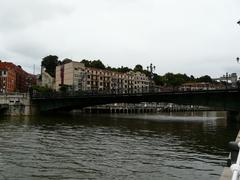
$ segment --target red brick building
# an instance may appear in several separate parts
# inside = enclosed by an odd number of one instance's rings
[[[30,87],[34,84],[36,84],[36,76],[28,73],[23,70],[20,66],[16,66],[16,65],[10,62],[4,62],[0,61],[0,93],[6,93],[19,92],[23,93],[24,92],[28,92],[29,87]]]

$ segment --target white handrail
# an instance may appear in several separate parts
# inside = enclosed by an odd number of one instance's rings
[[[236,163],[231,165],[231,168],[230,166],[232,173],[233,171],[232,180],[238,180],[239,179],[240,171],[240,142],[238,143],[239,151]]]

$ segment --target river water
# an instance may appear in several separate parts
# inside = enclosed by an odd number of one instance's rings
[[[139,179],[145,180],[148,179],[177,180],[181,179],[188,180],[196,180],[219,179],[226,161],[228,155],[227,146],[228,141],[234,140],[238,131],[239,125],[232,122],[228,122],[224,112],[198,112],[192,113],[187,113],[143,114],[81,114],[54,116],[18,117],[0,117],[0,179],[18,180],[67,179]]]

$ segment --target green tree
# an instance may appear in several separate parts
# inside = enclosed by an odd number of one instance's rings
[[[108,66],[105,68],[110,71],[117,71],[117,68],[112,67]]]
[[[93,60],[91,63],[91,67],[97,68],[100,69],[105,69],[105,65],[103,64],[101,60]]]
[[[67,58],[65,58],[62,62],[61,64],[66,64],[72,62],[72,60]]]
[[[50,55],[45,57],[42,59],[41,65],[46,68],[46,72],[52,76],[53,77],[55,77],[56,66],[59,64],[58,57],[59,56],[54,55]]]
[[[106,69],[105,65],[103,64],[101,60],[94,60],[92,61],[84,59],[80,62],[82,63],[87,67],[91,67],[101,69]]]
[[[197,77],[197,82],[207,82],[212,83],[213,81],[211,77],[207,75],[203,76],[202,76],[198,78]]]
[[[80,62],[83,63],[86,67],[90,67],[91,61],[84,59]]]
[[[190,77],[190,82],[195,82],[196,81],[194,76],[192,74]]]
[[[174,87],[172,88],[174,89],[179,86],[186,82],[187,82],[188,78],[188,76],[187,75],[178,73],[179,74],[167,73],[164,76],[165,82],[166,80],[166,85]]]
[[[131,71],[133,69],[129,69],[131,68],[121,66],[122,67],[116,69],[118,70],[116,71],[124,73]]]
[[[134,69],[135,73],[136,71],[143,72],[143,69],[142,65],[138,64],[134,67],[133,71]]]
[[[153,79],[156,85],[160,85],[161,86],[165,85],[166,82],[164,76],[159,76],[161,75],[154,74]]]

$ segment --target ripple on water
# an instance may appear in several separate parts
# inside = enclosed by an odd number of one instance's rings
[[[118,118],[113,120],[111,116],[105,117],[99,120],[99,116],[91,116],[91,118],[86,117],[85,121],[76,121],[76,117],[72,120],[65,121],[55,124],[30,122],[29,124],[21,124],[21,122],[5,122],[0,123],[0,179],[31,179],[164,179],[176,180],[179,179],[218,179],[222,169],[221,165],[225,159],[226,154],[225,149],[210,142],[212,132],[218,138],[222,138],[223,133],[228,133],[224,126],[217,124],[217,118],[207,119],[212,122],[205,126],[205,120],[196,122],[192,121],[179,121],[177,124],[172,121],[154,122],[150,121],[146,122],[147,116],[144,116],[144,121],[137,117],[131,119],[131,121],[124,116]],[[151,115],[150,119],[158,118]],[[206,152],[206,147],[212,149]],[[223,143],[228,142],[227,138]]]

